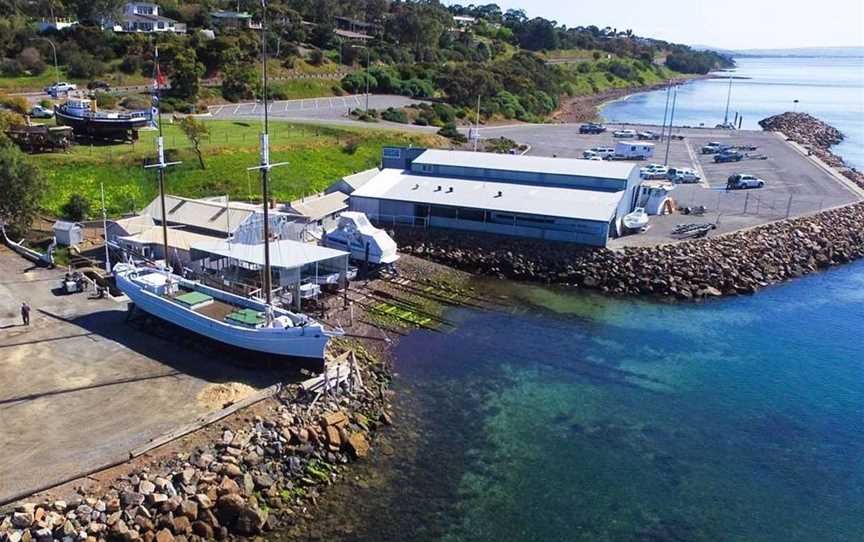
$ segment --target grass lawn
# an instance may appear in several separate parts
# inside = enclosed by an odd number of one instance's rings
[[[406,134],[392,131],[326,127],[274,121],[271,125],[271,161],[276,162],[288,161],[289,165],[272,170],[272,196],[282,202],[323,190],[341,176],[376,166],[380,160],[381,147],[388,145],[443,146],[447,142],[436,135]],[[87,197],[93,209],[99,209],[100,182],[104,183],[106,203],[110,216],[141,209],[157,195],[156,171],[143,169],[144,162],[155,158],[155,131],[142,131],[136,144],[93,146],[77,145],[68,153],[43,154],[34,156],[49,180],[50,189],[43,205],[46,211],[56,215],[74,193]],[[165,125],[166,158],[184,162],[169,169],[166,178],[167,192],[182,196],[197,197],[229,194],[235,200],[261,200],[258,174],[246,170],[258,162],[258,136],[261,126],[256,122],[206,121],[211,131],[210,141],[203,145],[207,170],[201,170],[190,144],[177,127]],[[352,154],[345,149],[350,140],[359,144]]]
[[[56,82],[57,77],[52,63],[42,74],[35,76],[26,76],[12,77],[0,76],[0,92],[9,93],[29,91],[40,91]],[[128,75],[118,71],[95,77],[94,79],[105,81],[114,86],[128,86],[149,84],[153,79],[139,75]],[[85,89],[89,79],[70,78],[66,75],[65,68],[61,66],[59,79],[76,84],[81,89]]]
[[[273,96],[279,95],[279,99],[291,99],[323,97],[336,95],[333,90],[333,86],[339,86],[340,80],[335,78],[326,78],[324,79],[301,79],[282,81],[274,81],[270,83],[270,90]]]

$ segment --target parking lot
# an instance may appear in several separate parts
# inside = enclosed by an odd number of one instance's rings
[[[128,457],[129,450],[217,408],[198,395],[221,383],[240,383],[252,389],[270,386],[277,378],[273,371],[242,369],[220,355],[168,341],[126,322],[126,304],[108,300],[88,299],[86,293],[59,295],[55,290],[64,272],[37,268],[0,245],[0,383],[0,500]],[[33,308],[30,327],[20,326],[19,305],[27,300]]]
[[[647,232],[612,240],[610,247],[657,244],[673,240],[671,233],[675,225],[683,223],[711,223],[717,226],[713,234],[749,227],[789,216],[798,216],[860,200],[864,194],[816,162],[774,133],[759,131],[733,131],[712,129],[674,128],[673,135],[683,137],[669,142],[667,160],[667,141],[655,142],[655,155],[645,160],[632,162],[641,166],[650,163],[666,164],[670,167],[685,167],[694,169],[703,178],[699,184],[678,184],[671,195],[678,207],[704,207],[705,213],[698,216],[678,214],[652,218]],[[483,138],[506,137],[531,146],[529,155],[581,158],[583,151],[595,147],[613,147],[618,140],[612,136],[612,131],[622,128],[659,131],[659,127],[607,125],[606,133],[592,135],[579,133],[579,125],[526,125],[483,128]],[[757,147],[742,161],[716,164],[713,155],[700,153],[701,146],[713,141],[726,144]],[[727,178],[736,173],[752,174],[765,181],[765,188],[726,191]]]

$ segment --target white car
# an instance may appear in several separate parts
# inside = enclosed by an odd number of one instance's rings
[[[744,174],[736,174],[729,177],[727,181],[727,190],[761,188],[765,186],[766,182],[764,180],[752,175]]]
[[[668,169],[664,166],[657,164],[649,164],[648,166],[640,168],[640,174],[641,178],[646,179],[655,179],[666,178],[668,173]]]
[[[622,130],[618,130],[613,132],[613,137],[618,138],[635,138],[637,135],[637,131],[630,129],[624,129]]]
[[[74,84],[66,82],[58,82],[48,87],[44,91],[50,95],[58,95],[56,94],[66,93],[77,90],[77,86]]]
[[[701,178],[697,172],[689,168],[669,168],[667,174],[668,179],[676,183],[682,183],[686,184],[699,182]]]
[[[34,118],[49,118],[53,117],[54,113],[51,109],[44,107],[40,105],[36,105],[31,108],[30,112],[30,116]]]
[[[598,155],[602,158],[613,155],[615,152],[614,148],[608,147],[594,147],[588,150],[593,153]]]
[[[592,151],[588,150],[584,151],[583,152],[583,159],[587,160],[602,161],[603,157],[596,153]]]

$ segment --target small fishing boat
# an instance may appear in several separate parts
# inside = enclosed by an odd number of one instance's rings
[[[351,259],[377,265],[389,265],[395,263],[399,258],[395,241],[383,230],[373,226],[364,213],[346,211],[341,214],[335,228],[327,231],[323,237],[322,243],[327,247],[350,252]]]
[[[60,106],[55,106],[55,117],[58,124],[71,127],[77,136],[97,138],[127,140],[135,137],[134,132],[146,126],[150,120],[150,113],[146,111],[120,112],[112,111],[98,111],[94,100],[85,97],[71,96]]]
[[[629,230],[641,230],[648,224],[649,216],[643,207],[637,207],[634,211],[628,214],[623,217],[623,223]]]

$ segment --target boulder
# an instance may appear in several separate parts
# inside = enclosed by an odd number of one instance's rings
[[[368,455],[370,447],[363,432],[354,432],[349,436],[347,444],[349,450],[355,458],[363,458]]]
[[[260,533],[267,519],[268,515],[266,511],[263,511],[256,507],[248,506],[244,506],[241,510],[234,522],[234,529],[239,533],[245,535],[254,535]]]

